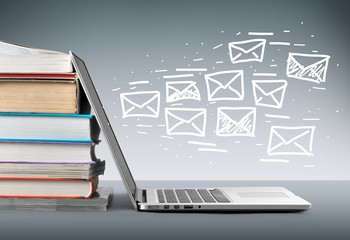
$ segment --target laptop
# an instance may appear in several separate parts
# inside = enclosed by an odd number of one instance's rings
[[[104,134],[123,182],[133,205],[136,210],[141,211],[159,211],[172,212],[183,211],[199,212],[203,211],[207,212],[234,211],[301,211],[309,209],[312,204],[283,187],[221,187],[195,188],[191,187],[185,188],[162,188],[158,189],[150,188],[142,189],[138,187],[133,177],[104,109],[84,62],[78,57],[74,53],[70,52],[73,64],[89,102],[96,115],[96,118]]]

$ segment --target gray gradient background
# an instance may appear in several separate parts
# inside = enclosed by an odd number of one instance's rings
[[[348,153],[349,117],[350,83],[347,72],[349,65],[349,17],[347,1],[155,1],[12,1],[1,1],[0,18],[1,39],[35,47],[66,52],[72,50],[85,61],[135,178],[140,179],[193,179],[197,180],[224,179],[350,179]],[[184,107],[207,107],[209,117],[206,138],[181,136],[171,140],[159,137],[166,134],[165,128],[156,126],[164,123],[164,107],[169,106],[165,101],[165,81],[160,73],[151,72],[157,69],[169,69],[168,74],[175,73],[175,68],[188,66],[195,67],[206,67],[210,72],[234,69],[245,69],[246,99],[242,102],[226,102],[208,105],[203,74],[193,78],[201,89],[202,102],[185,101]],[[254,69],[258,72],[277,72],[277,79],[286,79],[289,84],[282,110],[257,107],[257,138],[220,138],[215,136],[215,109],[219,106],[254,106],[250,83]],[[270,125],[316,125],[313,157],[280,157],[291,160],[289,164],[260,162],[259,158],[267,158],[266,150]],[[319,87],[327,87],[326,91],[312,89],[314,83],[285,78],[285,65],[289,51],[310,53],[312,49],[331,56],[326,83]],[[229,62],[226,44],[231,41],[255,38],[246,34],[250,31],[272,31],[276,35],[265,38],[269,41],[288,41],[292,43],[305,43],[306,47],[266,46],[264,63],[233,65]],[[139,85],[135,90],[158,90],[162,93],[160,119],[122,119],[119,93],[131,91],[128,82],[150,80],[149,86]],[[120,179],[103,137],[97,155],[107,161],[107,169],[103,179]],[[214,142],[221,148],[228,149],[229,153],[209,153],[196,151],[199,146],[186,144],[188,140]],[[273,123],[266,123],[265,113],[291,115],[291,120],[271,119]],[[140,129],[136,124],[152,124],[154,128]],[[301,121],[305,117],[322,119],[316,122]],[[223,47],[213,51],[213,47],[222,43]],[[191,61],[200,57],[205,59],[200,62]],[[138,134],[137,131],[148,131],[147,135]],[[277,68],[270,68],[269,64],[278,64]],[[303,165],[315,165],[312,169]],[[223,65],[214,63],[223,60]],[[286,28],[292,32],[283,33]],[[122,88],[118,91],[111,91],[115,88]],[[264,146],[255,146],[261,142]],[[241,141],[240,145],[233,141]]]
[[[199,214],[177,213],[151,213],[134,211],[130,201],[120,181],[103,181],[106,186],[113,186],[119,191],[115,194],[112,204],[107,212],[44,212],[14,211],[1,211],[0,221],[1,237],[5,239],[102,239],[110,238],[115,239],[199,239],[221,239],[225,237],[231,239],[349,239],[348,223],[350,214],[350,210],[347,206],[350,199],[350,193],[341,189],[349,189],[349,181],[217,181],[213,183],[222,186],[264,186],[277,184],[282,185],[295,192],[312,202],[313,206],[309,211],[294,213],[239,213],[223,214],[203,213]],[[189,183],[195,186],[207,186],[214,182],[202,181],[166,181],[162,183],[158,181],[141,181],[141,185],[149,187],[187,187]],[[335,200],[334,195],[342,197]]]

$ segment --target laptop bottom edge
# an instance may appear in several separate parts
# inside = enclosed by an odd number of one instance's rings
[[[155,189],[145,189],[140,191],[143,196],[137,202],[138,210],[142,211],[165,212],[289,212],[304,211],[311,208],[311,204],[307,201],[297,196],[293,193],[285,188],[281,187],[227,187],[225,188],[197,188]],[[209,193],[213,194],[211,201],[207,202]],[[194,190],[199,192],[196,196],[191,196]]]

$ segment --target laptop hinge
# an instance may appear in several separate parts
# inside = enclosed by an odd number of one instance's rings
[[[147,191],[144,189],[136,189],[136,194],[135,198],[137,202],[144,203],[148,202],[147,201]]]

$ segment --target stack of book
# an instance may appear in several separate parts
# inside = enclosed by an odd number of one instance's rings
[[[105,162],[95,158],[94,147],[99,141],[100,129],[94,116],[90,114],[90,108],[73,68],[70,56],[63,53],[25,47],[4,42],[0,42],[0,208],[9,209],[76,209],[84,209],[105,210],[111,197],[111,188],[98,188],[98,176],[104,173]]]

